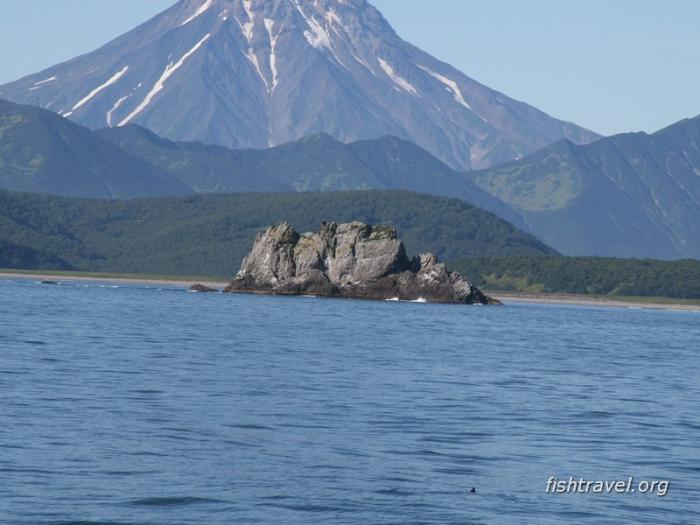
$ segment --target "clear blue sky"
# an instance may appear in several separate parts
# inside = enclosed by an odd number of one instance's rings
[[[458,68],[473,78],[512,97],[525,101],[557,117],[569,120],[604,134],[633,130],[653,131],[678,120],[700,114],[700,29],[700,0],[589,0],[582,2],[558,0],[372,0],[403,38]],[[173,4],[175,0],[0,0],[2,15],[0,21],[0,84],[93,49]]]

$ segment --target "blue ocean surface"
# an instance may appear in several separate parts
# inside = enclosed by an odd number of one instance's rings
[[[151,525],[310,524],[700,524],[700,313],[528,304],[485,307],[189,293],[180,288],[74,282],[51,286],[31,281],[1,280],[0,291],[0,524],[147,524]],[[548,478],[670,480],[668,494],[552,494],[545,491]]]

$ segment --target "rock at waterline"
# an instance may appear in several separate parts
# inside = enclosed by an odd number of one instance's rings
[[[269,228],[257,236],[252,250],[242,263],[241,269],[224,292],[231,293],[253,293],[295,295],[316,295],[320,296],[465,304],[499,304],[496,300],[488,297],[456,272],[450,272],[430,253],[409,259],[402,242],[398,239],[394,228],[386,226],[371,226],[358,222],[346,224],[322,223],[320,232],[299,234],[287,222]]]
[[[219,292],[219,290],[209,287],[199,283],[197,283],[192,285],[189,289],[190,292],[205,293],[215,293]]]

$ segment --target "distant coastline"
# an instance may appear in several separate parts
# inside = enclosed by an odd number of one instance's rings
[[[488,294],[506,304],[511,303],[531,303],[554,304],[582,306],[597,306],[627,308],[636,308],[666,310],[700,311],[700,300],[687,300],[663,297],[638,297],[616,296],[591,296],[580,294],[515,293],[499,291],[486,291]]]
[[[591,296],[571,294],[515,293],[484,290],[491,296],[506,304],[513,303],[537,303],[542,304],[623,308],[633,308],[688,311],[700,311],[700,300],[684,300],[662,297]],[[128,284],[161,285],[189,288],[194,282],[218,289],[224,289],[229,283],[225,278],[209,276],[164,276],[156,275],[55,271],[9,270],[0,270],[0,280],[47,280],[77,282],[103,282]]]
[[[205,277],[167,276],[132,274],[100,273],[59,271],[0,270],[0,280],[30,280],[49,281],[86,282],[101,282],[129,284],[164,285],[188,288],[195,282],[214,288],[223,289],[228,283],[224,278]]]

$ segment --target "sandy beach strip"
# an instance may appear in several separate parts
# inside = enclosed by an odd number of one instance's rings
[[[611,299],[596,297],[589,297],[580,295],[538,294],[522,294],[512,293],[494,292],[487,294],[497,299],[505,304],[512,303],[529,303],[552,304],[582,306],[605,307],[636,309],[672,310],[693,311],[700,311],[700,305],[675,303],[670,298],[668,303],[655,302],[651,297],[648,302],[637,299],[633,300]]]
[[[40,281],[65,282],[94,282],[120,284],[139,284],[151,286],[172,286],[188,288],[193,284],[198,283],[212,288],[223,289],[229,284],[223,281],[218,282],[214,281],[200,280],[183,278],[182,280],[132,277],[91,276],[60,274],[60,275],[45,273],[22,273],[0,272],[0,279]]]

